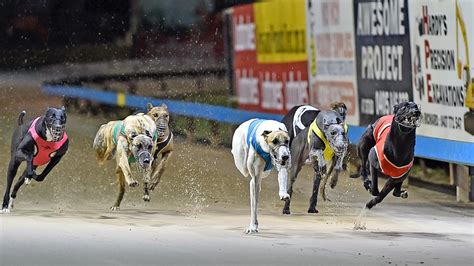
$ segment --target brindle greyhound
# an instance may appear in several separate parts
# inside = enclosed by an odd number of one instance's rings
[[[26,124],[23,123],[23,118],[26,113],[25,110],[21,112],[18,119],[18,127],[14,132],[11,144],[11,158],[7,173],[7,183],[2,206],[2,212],[7,213],[13,206],[19,189],[24,183],[29,184],[32,178],[39,182],[43,181],[53,168],[57,165],[68,150],[69,141],[65,130],[65,126],[67,117],[64,106],[59,109],[53,108],[48,108],[45,115],[32,120]],[[15,185],[10,196],[10,190],[19,166],[24,160],[26,163],[26,169],[20,177]],[[36,174],[35,171],[37,167],[48,164],[41,174]]]
[[[167,106],[164,103],[160,106],[154,107],[151,103],[147,103],[147,115],[154,120],[156,125],[157,139],[153,155],[152,172],[149,184],[144,184],[144,192],[143,201],[150,201],[149,192],[154,190],[160,181],[163,174],[165,170],[168,160],[172,153],[174,148],[173,137],[172,131],[169,127],[169,118],[170,118]]]
[[[402,182],[407,178],[413,162],[416,136],[416,127],[420,126],[421,113],[417,104],[413,102],[403,102],[394,106],[394,115],[389,115],[379,118],[374,124],[370,124],[362,136],[358,146],[358,156],[361,161],[358,173],[350,177],[356,178],[361,175],[364,182],[364,186],[375,197],[366,204],[366,208],[370,209],[380,202],[394,189],[393,195],[396,197],[408,198],[408,191],[401,190]],[[380,193],[378,187],[378,175],[383,175],[389,177]],[[372,181],[368,180],[369,167]]]
[[[293,190],[292,188],[298,174],[305,163],[309,162],[312,166],[315,172],[313,184],[313,189],[308,210],[308,213],[319,213],[316,208],[318,192],[321,180],[321,176],[327,172],[326,166],[328,161],[332,159],[335,161],[335,170],[339,172],[342,168],[343,159],[346,155],[348,144],[348,140],[345,129],[343,119],[336,111],[331,110],[329,111],[320,111],[310,126],[301,131],[293,140],[290,147],[290,152],[292,155],[290,174],[290,183],[288,193],[290,196],[286,201],[283,210],[283,214],[290,214],[290,203]]]

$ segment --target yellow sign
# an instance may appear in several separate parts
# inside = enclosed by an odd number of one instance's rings
[[[275,0],[267,2],[260,2],[254,4],[256,31],[257,59],[258,63],[281,63],[303,61],[307,61],[306,44],[306,17],[305,0]]]

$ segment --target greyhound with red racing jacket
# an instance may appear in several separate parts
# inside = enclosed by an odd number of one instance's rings
[[[48,108],[44,116],[37,117],[26,124],[23,123],[23,118],[26,114],[25,110],[21,112],[18,119],[18,127],[14,132],[11,144],[11,158],[7,172],[7,182],[1,212],[8,213],[12,209],[19,189],[24,183],[29,184],[32,179],[37,181],[42,182],[54,167],[57,165],[68,150],[69,140],[65,130],[67,117],[64,106],[59,109],[53,108]],[[19,167],[22,162],[26,162],[26,169],[20,177],[15,185],[10,195],[10,190]],[[37,166],[47,165],[40,175],[35,172]]]

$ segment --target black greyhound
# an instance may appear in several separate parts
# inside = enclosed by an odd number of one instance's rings
[[[2,212],[9,212],[12,207],[18,191],[21,186],[26,182],[28,184],[33,179],[39,182],[43,181],[50,172],[57,164],[68,150],[69,140],[65,132],[66,116],[65,107],[59,109],[53,108],[48,108],[45,115],[32,120],[28,124],[23,124],[23,118],[26,114],[25,110],[21,112],[18,119],[18,127],[14,132],[11,144],[11,158],[7,172],[7,182],[2,207]],[[15,185],[11,194],[10,191],[19,166],[24,161],[26,161],[26,169],[20,177]],[[36,174],[35,171],[38,166],[48,164],[40,175]]]
[[[354,178],[362,176],[364,182],[364,186],[375,197],[366,204],[366,208],[370,209],[380,202],[394,189],[393,195],[396,197],[408,198],[408,192],[401,190],[402,182],[407,178],[413,162],[416,136],[416,127],[420,126],[421,112],[417,104],[413,102],[403,102],[394,106],[394,115],[388,115],[380,118],[373,124],[369,125],[362,136],[357,148],[358,154],[361,164],[359,168],[359,173],[350,176]],[[378,175],[383,175],[389,177],[380,193],[378,187]],[[372,177],[372,181],[368,179],[369,169]]]
[[[324,181],[329,174],[326,168],[328,161],[332,161],[331,169],[336,169],[336,177],[342,169],[342,165],[348,146],[348,142],[345,125],[342,117],[335,110],[325,111],[321,111],[317,110],[318,114],[308,126],[294,136],[293,140],[290,145],[291,161],[291,166],[289,174],[290,184],[288,189],[288,193],[291,197],[293,191],[292,187],[303,165],[308,163],[311,164],[314,170],[314,179],[312,195],[310,201],[310,205],[308,209],[308,213],[318,213],[316,208],[318,193],[322,175],[325,175]],[[290,205],[291,199],[286,199],[282,214],[290,214]],[[288,117],[295,117],[295,111],[291,112],[282,120],[285,122],[291,121]],[[331,186],[334,187],[337,181],[337,177],[332,182]],[[288,130],[293,127],[293,123],[287,126]],[[324,188],[323,190],[323,198],[325,199]],[[322,187],[325,187],[325,180]]]

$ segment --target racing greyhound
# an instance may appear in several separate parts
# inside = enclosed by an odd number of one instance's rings
[[[408,198],[408,192],[401,189],[403,181],[407,178],[410,170],[413,164],[416,134],[416,128],[420,125],[421,113],[418,105],[413,102],[403,102],[393,107],[394,115],[389,115],[381,117],[373,124],[369,125],[362,136],[357,148],[358,152],[358,156],[361,162],[358,173],[350,177],[355,178],[362,175],[364,186],[375,197],[366,204],[366,208],[370,209],[380,202],[394,189],[393,195],[396,197]],[[378,187],[378,175],[386,175],[388,178],[380,193]],[[373,180],[371,182],[368,177],[369,169]]]
[[[290,170],[290,184],[288,189],[288,193],[291,197],[293,190],[293,184],[296,180],[298,174],[305,163],[311,164],[314,170],[313,190],[308,211],[308,213],[319,213],[316,208],[317,202],[318,192],[321,180],[321,176],[327,172],[326,166],[330,159],[334,161],[335,169],[338,174],[342,169],[343,160],[347,152],[348,141],[345,124],[342,117],[335,111],[331,110],[327,111],[320,111],[309,127],[302,130],[293,140],[290,147],[290,152],[293,156],[291,162],[292,167]],[[290,208],[291,198],[286,200],[283,210],[283,214],[290,214]]]
[[[69,143],[68,137],[65,131],[67,117],[64,106],[58,109],[54,108],[48,108],[44,116],[37,117],[26,124],[23,123],[23,119],[26,113],[25,110],[21,112],[18,119],[18,126],[14,132],[11,144],[11,158],[7,173],[7,182],[2,207],[2,213],[8,213],[12,209],[19,189],[24,183],[29,184],[32,178],[41,183],[50,172],[60,161],[67,151]],[[19,166],[24,160],[26,163],[26,169],[20,177],[15,185],[10,196],[11,187]],[[40,175],[35,172],[38,166],[47,165]]]
[[[267,177],[274,166],[278,172],[279,190],[279,196],[281,200],[290,199],[287,190],[287,169],[290,165],[289,137],[285,125],[279,122],[272,120],[252,119],[241,124],[234,133],[232,143],[232,152],[235,164],[244,177],[250,177],[250,196],[251,214],[250,225],[244,232],[249,234],[258,232],[258,226],[257,215],[259,194],[261,187],[261,179]]]
[[[283,117],[282,121],[289,130],[290,141],[290,145],[297,134],[303,130],[311,124],[317,116],[319,114],[320,110],[310,105],[301,105],[295,106]],[[326,174],[324,174],[322,179],[321,194],[324,201],[328,200],[326,194],[326,184],[330,176],[330,186],[333,190],[337,184],[338,178],[341,170],[336,170],[334,174],[333,173],[334,168],[337,160],[331,160],[331,164]],[[330,105],[331,109],[337,112],[345,123],[347,112],[347,108],[345,104],[341,102],[335,102]],[[342,169],[346,169],[346,156],[343,161]],[[347,134],[348,128],[347,124],[344,125]]]

